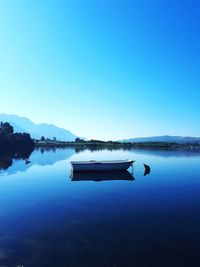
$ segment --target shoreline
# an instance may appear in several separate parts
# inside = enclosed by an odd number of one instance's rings
[[[43,142],[39,141],[35,141],[35,148],[45,147],[48,148],[60,148],[71,147],[75,147],[83,149],[93,149],[97,148],[105,149],[103,148],[116,149],[129,149],[136,148],[155,149],[165,149],[169,150],[173,149],[194,150],[200,151],[200,144],[185,144],[158,142],[135,143],[129,143],[109,142],[73,142],[53,141],[47,141]]]

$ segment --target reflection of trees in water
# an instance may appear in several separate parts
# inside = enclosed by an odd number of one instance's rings
[[[104,145],[93,144],[89,145],[80,144],[78,145],[69,145],[66,147],[48,147],[37,147],[36,146],[35,151],[40,151],[41,154],[44,154],[46,152],[54,152],[54,154],[57,150],[61,150],[65,151],[67,149],[72,149],[77,153],[81,152],[85,150],[89,150],[93,152],[94,151],[101,151],[106,149],[110,151],[119,150],[129,150],[131,149],[126,149],[119,147],[115,147],[107,145],[104,146]]]
[[[61,148],[63,147],[56,148],[58,147],[37,147],[36,146],[35,151],[40,151],[42,155],[43,154],[46,152],[54,152],[55,153],[57,149],[62,150],[66,150],[66,148],[65,147]]]
[[[11,155],[8,154],[4,155],[6,154],[2,155],[0,153],[0,170],[6,170],[12,165],[13,161],[13,159]]]
[[[0,170],[7,170],[13,163],[13,159],[25,159],[29,158],[33,150],[34,149],[27,149],[29,150],[19,151],[14,151],[0,152]]]
[[[40,148],[36,148],[36,151],[40,151],[41,154],[43,154],[47,152],[51,152],[55,153],[57,149],[56,147],[42,147]]]
[[[14,133],[14,130],[12,126],[7,122],[0,122],[0,169],[6,170],[7,169],[12,165],[13,159],[22,159],[29,158],[29,157],[35,146],[34,141],[31,139],[30,134],[26,133]]]
[[[85,150],[88,150],[92,152],[97,151],[107,150],[108,151],[114,151],[118,150],[125,151],[129,151],[133,152],[137,154],[141,154],[152,155],[162,157],[174,157],[172,156],[181,157],[188,157],[195,156],[199,157],[200,155],[200,150],[198,149],[184,148],[161,148],[157,147],[157,148],[148,147],[144,148],[140,147],[135,147],[127,146],[127,147],[116,145],[117,146],[105,145],[100,145],[96,144],[86,145],[82,144],[84,145],[78,145],[74,147],[75,149],[76,154]]]
[[[91,144],[92,145],[88,144],[90,145],[86,144],[88,145],[78,145],[73,148],[75,148],[75,152],[77,153],[81,152],[85,150],[88,150],[92,152],[96,151],[109,150],[107,151],[123,150],[130,150],[129,148],[125,148],[118,146],[114,147],[116,146],[105,145]]]
[[[144,155],[150,155],[167,158],[174,157],[192,157],[197,156],[195,157],[200,157],[200,150],[198,149],[178,148],[180,149],[170,148],[166,149],[158,148],[144,148],[146,149],[140,148],[134,148],[132,151],[137,154]]]

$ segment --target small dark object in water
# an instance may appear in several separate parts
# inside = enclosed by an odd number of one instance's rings
[[[150,166],[149,166],[145,164],[143,164],[145,169],[144,174],[144,176],[150,174],[151,171]]]
[[[25,164],[28,164],[32,161],[27,160],[25,160]]]

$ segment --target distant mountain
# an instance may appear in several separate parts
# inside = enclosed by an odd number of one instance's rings
[[[160,142],[177,143],[183,144],[186,143],[200,143],[200,137],[188,137],[176,136],[172,136],[164,135],[166,136],[162,136],[144,137],[133,138],[129,139],[119,141],[121,142]]]
[[[36,124],[27,118],[22,117],[14,115],[0,114],[0,121],[5,122],[9,122],[13,127],[15,132],[25,132],[30,133],[31,137],[33,138],[40,139],[42,135],[43,137],[53,139],[55,136],[58,140],[65,141],[74,141],[76,137],[76,135],[65,129],[61,128],[60,128],[52,124],[40,123],[42,124]]]

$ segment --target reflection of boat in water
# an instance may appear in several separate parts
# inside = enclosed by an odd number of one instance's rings
[[[103,171],[99,172],[95,171],[86,171],[82,172],[78,171],[72,172],[71,179],[73,181],[97,181],[122,180],[126,180],[131,181],[135,180],[134,178],[129,171],[125,170],[123,171]]]
[[[74,171],[119,171],[126,170],[132,165],[134,161],[130,160],[124,160],[106,161],[98,161],[92,160],[90,161],[73,161],[71,162],[73,170]]]

